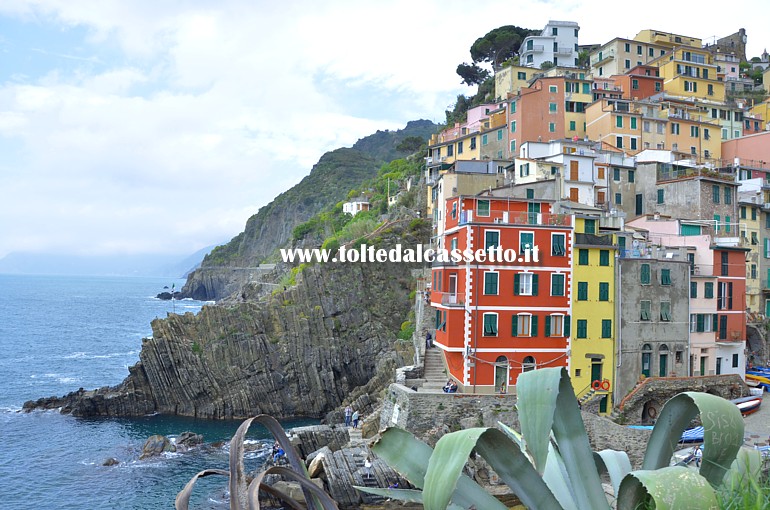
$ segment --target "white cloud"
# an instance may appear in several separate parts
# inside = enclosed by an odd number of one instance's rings
[[[706,4],[694,12],[684,4],[649,2],[631,16],[615,12],[604,2],[530,2],[488,1],[478,4],[456,1],[327,2],[309,1],[275,2],[238,0],[185,2],[53,0],[5,0],[0,6],[5,22],[23,24],[41,34],[34,44],[3,38],[3,54],[21,61],[32,52],[48,66],[42,72],[16,71],[0,84],[0,189],[0,258],[10,251],[111,252],[190,252],[238,234],[251,214],[307,174],[324,151],[351,144],[378,129],[395,129],[416,118],[442,119],[444,111],[465,88],[454,71],[458,63],[470,60],[469,45],[490,30],[507,23],[540,30],[550,19],[572,19],[581,25],[581,42],[605,42],[616,36],[631,37],[647,27],[704,37],[727,35],[745,26],[749,34],[750,54],[761,52],[765,3],[754,1],[740,15],[722,10],[718,18]]]

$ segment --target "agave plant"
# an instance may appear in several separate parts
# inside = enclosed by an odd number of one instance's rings
[[[704,510],[718,508],[716,489],[727,483],[735,485],[755,475],[760,452],[744,450],[737,456],[743,440],[744,427],[741,414],[735,405],[724,399],[707,393],[686,392],[675,396],[663,407],[650,437],[641,470],[633,471],[627,453],[608,449],[597,453],[591,451],[589,441],[566,369],[552,368],[523,373],[516,384],[521,434],[500,423],[500,428],[473,428],[447,434],[438,441],[434,450],[408,432],[395,428],[387,429],[372,450],[413,484],[418,490],[373,489],[357,486],[359,490],[404,501],[421,502],[426,510],[482,508],[492,510],[505,510],[506,506],[461,472],[473,449],[484,459],[526,507],[533,509],[591,510],[610,509],[610,503],[601,482],[601,475],[607,474],[613,486],[618,510],[635,510],[640,508]],[[670,466],[672,455],[684,429],[698,413],[705,431],[702,463],[699,470],[681,466]]]
[[[338,506],[328,494],[311,482],[302,460],[290,442],[279,422],[269,415],[260,415],[245,420],[237,430],[230,443],[229,470],[215,469],[206,469],[196,474],[177,495],[175,503],[176,510],[188,510],[193,487],[199,478],[215,475],[229,476],[230,510],[258,510],[260,507],[258,491],[262,490],[284,503],[293,510],[338,510]],[[243,462],[244,454],[244,438],[251,424],[256,421],[266,427],[282,447],[289,462],[290,468],[275,466],[262,471],[248,484]],[[263,482],[264,477],[269,474],[277,474],[299,483],[302,488],[307,505],[303,505],[284,493]]]

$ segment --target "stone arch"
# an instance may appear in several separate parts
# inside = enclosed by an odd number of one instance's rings
[[[657,419],[661,410],[662,406],[660,403],[655,400],[650,400],[645,402],[642,408],[641,423],[644,424],[653,424]]]

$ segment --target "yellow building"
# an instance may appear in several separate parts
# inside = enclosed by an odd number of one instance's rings
[[[615,377],[615,337],[617,329],[615,309],[615,268],[617,247],[612,234],[597,234],[599,218],[575,217],[575,236],[573,249],[572,312],[572,328],[573,334],[571,347],[570,370],[574,389],[578,399],[600,398],[599,410],[603,413],[611,412],[613,406],[612,394]]]
[[[495,73],[495,97],[499,100],[507,99],[507,93],[517,94],[520,89],[528,87],[529,80],[537,73],[542,72],[538,69],[530,67],[516,66],[509,66],[500,70]]]
[[[750,111],[752,117],[760,117],[763,121],[761,128],[761,130],[767,130],[770,125],[770,100],[766,100],[753,106]],[[770,80],[766,72],[764,77],[768,80]],[[770,84],[767,84],[765,89],[770,88]]]
[[[703,46],[702,39],[655,30],[646,29],[639,32],[634,38],[635,41],[644,42],[672,48],[679,46],[687,46],[700,49]]]
[[[764,307],[761,290],[760,251],[762,247],[760,243],[761,236],[760,223],[762,219],[761,209],[763,205],[761,193],[741,192],[739,200],[739,227],[742,245],[752,250],[746,254],[746,309],[755,313],[763,311]]]
[[[706,50],[685,46],[674,48],[672,54],[659,58],[650,64],[659,66],[660,74],[664,79],[664,89],[668,95],[698,98],[712,101],[723,102],[725,98],[725,83],[718,78],[718,67],[715,63],[712,55]]]

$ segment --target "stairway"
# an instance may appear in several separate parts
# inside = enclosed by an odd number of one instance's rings
[[[578,403],[581,407],[586,403],[590,401],[596,394],[596,390],[592,389],[588,389],[590,390],[582,396],[578,401]]]
[[[352,426],[348,428],[349,436],[349,447],[352,447],[364,445],[365,443],[364,439],[362,438],[361,421],[359,421],[359,428],[353,428]]]
[[[425,350],[424,361],[424,373],[423,377],[425,381],[419,391],[422,392],[443,392],[443,388],[446,383],[448,377],[444,367],[442,351],[435,347]]]

